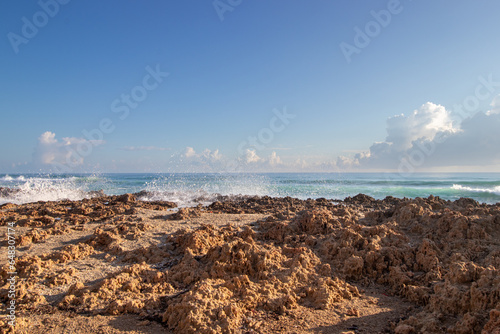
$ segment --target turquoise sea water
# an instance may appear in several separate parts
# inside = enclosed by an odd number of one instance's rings
[[[427,197],[431,194],[449,200],[455,200],[461,197],[469,197],[488,204],[500,202],[500,173],[455,173],[445,174],[417,173],[409,175],[378,173],[285,173],[253,174],[190,174],[177,173],[173,174],[66,174],[60,175],[0,174],[0,187],[20,190],[13,192],[3,189],[0,193],[0,204],[8,202],[20,203],[66,199],[81,199],[89,196],[89,192],[101,190],[110,195],[144,191],[141,200],[165,200],[177,202],[181,206],[194,205],[199,202],[208,204],[215,199],[217,195],[250,195],[289,196],[303,199],[324,197],[330,199],[341,199],[361,193],[380,199],[390,196],[399,197]]]

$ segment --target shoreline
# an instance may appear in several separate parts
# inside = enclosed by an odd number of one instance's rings
[[[441,200],[449,204],[455,202],[460,201],[464,199],[473,201],[480,205],[500,205],[500,201],[491,203],[479,201],[471,197],[461,197],[457,199],[443,199],[439,196],[431,194],[426,197],[396,197],[389,194],[383,198],[377,198],[361,193],[354,196],[348,196],[343,199],[335,198],[318,197],[305,199],[287,195],[285,196],[261,195],[230,194],[226,195],[218,193],[201,193],[191,199],[192,206],[179,205],[176,201],[172,200],[155,199],[156,192],[152,191],[144,190],[137,192],[118,194],[106,194],[103,189],[87,191],[79,190],[81,197],[77,199],[65,198],[60,198],[53,200],[34,200],[29,202],[15,203],[16,199],[11,196],[24,192],[21,188],[0,187],[0,198],[3,198],[5,202],[1,202],[0,206],[8,204],[22,205],[39,202],[48,202],[46,203],[65,201],[78,201],[103,198],[113,198],[128,195],[133,195],[138,201],[147,202],[168,202],[173,203],[179,207],[192,207],[201,205],[207,206],[216,201],[243,201],[249,199],[267,198],[280,199],[291,198],[298,201],[317,200],[325,200],[337,203],[357,201],[355,198],[361,196],[368,198],[368,201],[379,202],[398,200],[405,200],[434,199]],[[8,199],[12,200],[9,203]]]
[[[453,173],[449,174],[429,173],[406,176],[378,173],[337,174],[327,173],[301,173],[233,174],[187,173],[161,174],[147,173],[127,174],[88,174],[40,175],[0,176],[0,192],[0,203],[13,202],[17,204],[38,201],[60,200],[66,198],[77,200],[92,197],[93,193],[100,192],[106,195],[120,195],[126,193],[144,193],[139,199],[173,201],[182,206],[196,206],[200,202],[204,205],[209,204],[224,195],[234,196],[239,194],[280,197],[288,196],[301,199],[314,198],[330,198],[339,200],[361,193],[380,199],[390,195],[401,198],[427,197],[431,194],[447,200],[454,200],[464,197],[472,198],[482,203],[493,204],[500,202],[500,173]]]
[[[434,197],[410,199],[387,198],[379,201],[362,194],[339,201],[321,198],[313,200],[248,196],[238,197],[223,197],[209,205],[178,209],[173,202],[148,202],[137,200],[137,193],[117,196],[104,196],[76,201],[60,201],[0,205],[0,223],[5,230],[14,221],[17,277],[16,288],[16,332],[50,331],[56,333],[73,328],[89,333],[104,329],[111,333],[247,332],[252,333],[281,332],[367,333],[388,331],[397,333],[458,331],[489,332],[500,325],[500,204],[481,204],[474,200],[465,198],[451,202]],[[8,279],[5,256],[0,261],[2,279]],[[10,299],[2,292],[3,312]],[[121,328],[117,319],[127,323]],[[3,333],[7,325],[0,323]]]

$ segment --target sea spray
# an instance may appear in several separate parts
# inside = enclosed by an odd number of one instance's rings
[[[64,199],[77,200],[92,197],[97,190],[109,195],[118,195],[128,193],[140,193],[138,199],[148,201],[171,201],[182,207],[208,204],[224,196],[236,196],[240,195],[282,197],[288,196],[301,199],[314,198],[342,199],[362,193],[381,200],[387,196],[414,198],[419,197],[438,196],[447,200],[454,200],[464,197],[469,197],[481,202],[490,204],[500,202],[500,173],[454,173],[450,174],[428,173],[416,173],[410,177],[399,177],[381,173],[261,173],[257,174],[223,173],[168,173],[78,174],[55,174],[49,175],[27,174],[14,174],[0,174],[0,204],[8,202],[17,204],[40,201],[52,201]]]

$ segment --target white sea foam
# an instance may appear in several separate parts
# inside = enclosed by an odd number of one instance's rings
[[[485,203],[495,203],[499,201],[500,191],[500,174],[481,176],[481,180],[476,182],[477,177],[469,179],[462,176],[452,181],[430,179],[425,175],[417,179],[386,182],[381,182],[381,175],[365,175],[351,174],[340,181],[336,175],[322,174],[258,174],[254,175],[236,174],[177,174],[84,174],[66,175],[0,174],[0,204],[11,202],[17,204],[40,201],[52,201],[64,199],[78,200],[92,196],[88,192],[101,190],[108,195],[118,195],[126,193],[139,193],[139,199],[150,201],[171,201],[182,207],[208,204],[214,201],[221,200],[221,196],[237,197],[241,195],[246,196],[290,196],[304,199],[321,197],[340,199],[362,193],[379,199],[389,195],[399,197],[425,197],[431,194],[447,199],[454,200],[460,197],[470,197]]]
[[[172,178],[168,176],[159,177],[146,183],[145,190],[139,197],[139,199],[149,201],[168,201],[175,202],[179,207],[194,206],[199,204],[208,205],[224,196],[257,195],[263,196],[268,195],[267,182],[263,181],[264,176],[248,175],[211,175],[206,178],[200,178],[190,179],[189,176]]]
[[[39,201],[55,201],[65,199],[78,200],[89,197],[88,192],[75,185],[74,180],[59,178],[45,178],[35,177],[24,179],[24,177],[21,179],[17,178],[17,180],[22,182],[15,187],[10,188],[10,190],[4,190],[0,196],[0,203],[8,203],[20,204]]]
[[[208,205],[216,200],[222,195],[216,194],[210,194],[202,190],[196,191],[143,191],[139,193],[138,199],[145,201],[167,201],[176,203],[180,207],[186,207],[195,206],[199,204]]]
[[[465,186],[464,186],[457,184],[453,184],[452,189],[455,190],[465,191],[481,193],[489,193],[493,194],[500,195],[500,186],[496,186],[492,188],[476,188]]]

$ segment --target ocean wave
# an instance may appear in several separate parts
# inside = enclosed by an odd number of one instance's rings
[[[41,201],[55,201],[64,199],[77,200],[90,197],[89,192],[76,185],[71,179],[53,178],[44,178],[36,177],[24,179],[24,177],[20,179],[17,178],[18,181],[23,181],[12,187],[8,187],[0,188],[0,203],[6,203],[8,202],[18,204]]]
[[[19,204],[41,201],[55,201],[64,199],[77,200],[93,197],[98,190],[107,195],[120,195],[126,193],[135,193],[141,201],[166,201],[175,202],[179,207],[203,205],[224,199],[242,196],[263,196],[282,197],[289,196],[301,199],[316,198],[342,199],[361,193],[380,199],[389,195],[397,197],[426,197],[431,194],[449,200],[455,200],[461,197],[469,197],[485,203],[496,203],[500,201],[500,174],[486,177],[481,175],[467,179],[463,176],[452,179],[435,180],[423,178],[417,180],[385,181],[380,179],[385,175],[374,175],[372,181],[352,174],[351,178],[332,180],[335,176],[328,175],[292,174],[265,175],[185,174],[59,174],[50,175],[29,174],[0,174],[0,204],[8,202]]]
[[[206,175],[174,175],[160,176],[146,182],[145,181],[143,194],[147,194],[140,197],[140,199],[152,201],[159,200],[175,202],[180,207],[201,204],[209,204],[220,199],[223,196],[261,195],[259,196],[270,195],[269,181],[264,175],[228,175],[208,174]]]
[[[190,207],[195,206],[200,204],[204,205],[208,205],[216,201],[220,201],[229,197],[227,196],[216,193],[209,193],[205,191],[201,190],[193,191],[150,191],[144,190],[134,194],[139,200],[146,201],[167,201],[176,203],[180,207]]]
[[[467,186],[463,186],[459,184],[452,184],[454,185],[450,188],[454,190],[455,190],[471,192],[478,193],[488,193],[493,194],[500,195],[500,186],[496,186],[492,188],[476,188]]]

